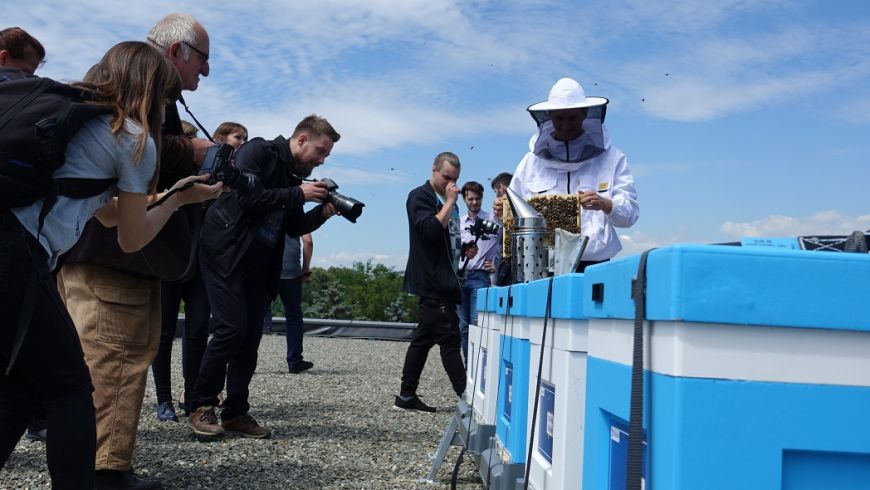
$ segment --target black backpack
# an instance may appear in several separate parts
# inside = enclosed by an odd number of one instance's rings
[[[0,210],[28,205],[42,198],[46,199],[40,217],[40,227],[45,216],[54,204],[58,195],[79,198],[92,197],[105,191],[117,179],[86,179],[72,178],[54,180],[53,173],[64,163],[67,143],[84,124],[97,115],[111,113],[108,109],[85,103],[88,93],[47,78],[27,76],[0,81]]]
[[[109,113],[107,109],[84,103],[87,96],[84,92],[47,78],[27,76],[19,72],[4,70],[5,77],[0,78],[0,210],[25,206],[44,198],[38,225],[40,232],[45,218],[60,194],[78,199],[95,196],[108,188],[117,179],[53,179],[53,173],[64,164],[67,143],[85,123],[97,115]],[[15,339],[5,373],[9,374],[20,349],[35,307],[35,285],[39,279],[38,268],[31,266],[19,315]]]

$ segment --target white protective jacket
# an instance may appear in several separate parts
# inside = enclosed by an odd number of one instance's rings
[[[633,225],[639,217],[639,209],[634,181],[625,154],[616,147],[611,146],[608,132],[600,122],[591,121],[588,129],[577,139],[567,143],[552,138],[552,123],[547,120],[530,140],[530,150],[519,163],[509,186],[525,199],[538,194],[568,194],[591,190],[612,200],[613,208],[611,213],[581,210],[581,233],[590,237],[582,261],[599,261],[612,258],[623,248],[614,227],[626,228]],[[597,155],[581,161],[570,161],[580,158],[585,154],[592,153]]]

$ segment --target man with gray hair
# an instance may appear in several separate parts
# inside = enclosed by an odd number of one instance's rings
[[[163,484],[153,479],[141,479],[132,471],[132,461],[148,370],[156,354],[161,330],[161,281],[183,277],[190,269],[192,245],[188,230],[201,212],[197,206],[186,206],[175,213],[163,231],[141,253],[127,254],[119,249],[116,228],[105,228],[95,219],[88,223],[77,246],[70,251],[59,275],[63,288],[61,292],[76,327],[93,381],[97,426],[97,435],[95,488],[100,489],[161,489]],[[197,90],[200,75],[208,76],[209,37],[202,25],[188,14],[174,13],[159,21],[149,32],[148,41],[170,59],[180,74],[183,90]],[[192,141],[183,135],[180,118],[175,105],[167,105],[161,143],[158,190],[170,188],[173,182],[194,173],[210,143],[204,140]]]
[[[187,393],[194,385],[207,341],[210,309],[203,279],[194,255],[190,261],[190,273],[179,280],[161,282],[161,303],[163,312],[161,320],[161,341],[152,367],[157,395],[157,419],[163,421],[179,421],[172,401],[170,377],[171,346],[174,339],[180,300],[184,300],[185,324],[182,361],[185,391],[180,402],[187,416]],[[195,91],[198,87],[200,75],[209,76],[209,35],[191,14],[174,13],[165,17],[152,27],[147,36],[148,42],[162,52],[173,63],[180,75],[184,90]],[[166,107],[166,121],[162,143],[161,167],[166,159],[181,162],[180,171],[192,172],[192,165],[201,165],[205,151],[213,144],[206,139],[185,137],[176,103]],[[186,210],[189,221],[199,223],[202,219],[201,207]]]
[[[195,91],[198,87],[200,75],[208,77],[210,70],[209,63],[209,36],[205,29],[192,15],[181,13],[174,13],[165,17],[152,27],[147,36],[147,41],[165,54],[172,62],[178,71],[182,81],[182,89],[188,91]],[[209,141],[198,138],[189,139],[180,132],[171,131],[171,136],[163,138],[161,152],[161,168],[167,165],[166,158],[170,158],[174,161],[180,160],[199,164],[207,149],[212,145]],[[175,104],[167,107],[167,123],[171,122],[174,127],[176,119],[180,127],[180,118]]]

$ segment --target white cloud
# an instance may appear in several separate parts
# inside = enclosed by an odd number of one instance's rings
[[[808,95],[830,86],[838,80],[837,73],[814,72],[806,72],[787,77],[760,79],[751,81],[731,79],[712,79],[708,77],[690,77],[664,85],[648,87],[648,93],[653,94],[643,97],[646,110],[655,116],[678,121],[702,121],[784,100],[799,98],[809,99]]]
[[[850,123],[859,124],[865,124],[870,123],[870,94],[864,94],[857,97],[845,104],[835,108],[835,114],[845,121]]]
[[[870,215],[848,216],[836,211],[822,211],[809,216],[799,217],[773,215],[747,222],[726,222],[720,227],[720,231],[730,237],[789,236],[820,235],[847,235],[854,231],[870,229]]]
[[[643,0],[625,0],[609,3],[611,7],[604,12],[605,24],[613,27],[617,32],[642,30],[668,34],[703,31],[736,17],[755,14],[772,9],[790,9],[792,3],[787,0],[720,0],[713,2],[699,2],[695,0],[677,0],[654,2]]]
[[[436,99],[427,100],[416,95],[410,85],[390,83],[386,81],[330,82],[314,89],[304,96],[280,98],[268,106],[250,106],[241,94],[220,95],[222,89],[210,85],[210,79],[200,82],[200,90],[185,97],[196,117],[202,121],[210,132],[222,120],[235,120],[247,126],[250,135],[270,138],[278,134],[289,135],[297,122],[312,112],[325,116],[343,136],[333,152],[337,155],[365,155],[404,147],[477,134],[526,134],[529,130],[529,117],[520,110],[498,108],[474,111],[446,106]]]
[[[666,235],[634,230],[621,233],[620,238],[623,248],[619,256],[635,255],[652,248],[660,248],[679,243],[699,243],[704,244],[736,241],[745,237],[789,237],[823,235],[848,235],[857,230],[870,230],[870,215],[847,216],[837,211],[828,210],[801,217],[773,215],[746,222],[737,222],[727,221],[719,227],[720,236],[706,235],[702,237],[690,228],[685,226],[667,230]]]
[[[810,97],[851,80],[863,80],[870,71],[870,63],[866,63],[867,30],[850,25],[795,27],[780,18],[762,32],[721,33],[719,28],[744,16],[783,12],[800,8],[784,0],[726,0],[714,2],[622,0],[600,9],[581,9],[575,3],[527,2],[389,1],[327,0],[314,9],[301,2],[256,0],[235,15],[207,6],[185,6],[205,24],[211,34],[212,74],[188,100],[213,126],[230,118],[248,125],[251,133],[269,137],[290,131],[290,126],[310,112],[326,114],[347,135],[342,151],[348,154],[365,154],[416,143],[426,144],[473,133],[526,134],[530,126],[521,108],[544,97],[553,79],[567,74],[591,81],[607,77],[608,95],[642,103],[641,109],[656,117],[681,121],[707,120],[765,104]],[[47,1],[8,11],[12,23],[29,26],[47,47],[49,61],[44,74],[67,80],[79,78],[109,46],[122,39],[141,39],[157,18],[178,8],[177,4],[164,0],[120,4],[83,0],[72,2]],[[544,26],[560,30],[582,15],[584,27],[554,42]],[[635,42],[651,35],[657,42],[639,42],[640,50],[627,53],[612,48],[630,38]],[[861,113],[852,109],[843,115],[854,120]],[[490,98],[490,91],[502,94],[500,99]],[[620,53],[604,60],[604,52]]]
[[[766,104],[812,100],[816,94],[865,79],[870,70],[867,58],[868,35],[860,24],[792,26],[784,12],[803,8],[785,0],[723,0],[718,2],[622,0],[590,12],[573,2],[413,0],[398,2],[386,0],[327,0],[314,9],[304,2],[255,0],[236,13],[209,5],[184,6],[204,22],[211,35],[212,73],[187,100],[209,130],[224,120],[236,120],[248,126],[251,134],[267,137],[290,132],[294,123],[312,111],[326,115],[346,137],[337,151],[350,155],[361,155],[472,134],[526,135],[531,128],[522,108],[546,96],[546,90],[558,76],[573,75],[585,83],[599,81],[615,105],[636,103],[654,117],[682,121],[708,120]],[[61,79],[77,79],[111,44],[124,39],[140,39],[160,16],[178,9],[178,4],[165,0],[121,4],[82,0],[74,2],[47,1],[6,12],[8,22],[28,27],[47,46],[49,63],[43,73]],[[748,16],[778,16],[762,30],[728,28]],[[852,121],[862,116],[858,108],[841,112]]]
[[[626,256],[635,255],[652,248],[658,248],[680,243],[710,243],[709,240],[700,240],[696,237],[693,237],[686,227],[681,226],[670,230],[667,235],[654,235],[647,232],[634,230],[630,231],[625,231],[619,235],[623,248],[618,256]]]
[[[815,94],[830,93],[841,87],[866,79],[870,71],[865,48],[854,48],[853,44],[866,45],[870,38],[866,32],[844,26],[843,31],[833,36],[825,26],[811,28],[786,25],[774,32],[727,34],[700,34],[682,43],[667,42],[651,47],[649,52],[628,61],[619,71],[618,76],[633,100],[642,101],[641,108],[654,116],[679,121],[700,121],[775,103],[807,104]]]
[[[375,263],[379,263],[397,270],[404,270],[407,262],[407,255],[393,255],[374,252],[340,252],[332,254],[319,256],[315,253],[312,259],[312,265],[318,267],[324,268],[335,267],[347,267],[351,266],[356,262],[366,262],[370,260]]]

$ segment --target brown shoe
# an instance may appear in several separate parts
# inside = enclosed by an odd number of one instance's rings
[[[242,415],[232,419],[223,421],[222,426],[226,434],[236,435],[244,437],[261,439],[270,437],[271,432],[269,429],[259,425],[254,418],[249,415]]]
[[[219,423],[213,407],[209,406],[199,407],[189,415],[189,419],[192,431],[199,440],[215,440],[225,435],[226,431]]]

